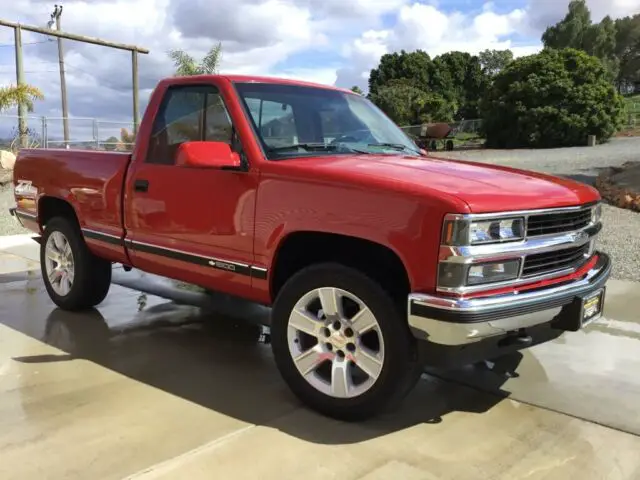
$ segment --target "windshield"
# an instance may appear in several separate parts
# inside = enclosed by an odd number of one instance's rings
[[[412,140],[372,103],[360,95],[330,89],[293,85],[262,83],[237,83],[236,88],[247,109],[269,159],[279,159],[311,155],[329,155],[355,153],[369,154],[374,153],[420,155],[419,149]]]

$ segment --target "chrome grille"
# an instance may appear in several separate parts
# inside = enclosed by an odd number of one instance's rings
[[[585,261],[589,252],[589,243],[582,246],[536,254],[527,255],[524,262],[522,274],[523,277],[529,277],[547,274],[567,269],[577,268]]]
[[[527,236],[531,237],[569,232],[579,230],[588,226],[591,221],[591,208],[571,212],[553,213],[541,214],[529,216],[527,222]]]

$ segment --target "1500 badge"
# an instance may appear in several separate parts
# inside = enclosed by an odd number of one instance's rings
[[[14,190],[16,195],[24,197],[36,198],[38,191],[37,187],[33,186],[31,181],[22,180],[18,180],[17,184]]]
[[[209,260],[209,265],[213,267],[231,271],[235,271],[236,269],[235,265],[220,261]]]

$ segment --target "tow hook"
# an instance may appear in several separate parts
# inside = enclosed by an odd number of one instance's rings
[[[521,329],[516,332],[512,332],[498,342],[498,346],[502,347],[517,346],[523,348],[530,346],[533,342],[532,337],[526,333],[525,329]]]

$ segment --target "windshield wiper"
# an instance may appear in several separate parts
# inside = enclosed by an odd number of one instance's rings
[[[373,152],[357,149],[349,147],[348,146],[349,151],[360,154],[372,155],[373,153]]]
[[[285,151],[287,150],[300,148],[304,149],[308,151],[318,150],[323,151],[331,151],[337,149],[337,145],[333,145],[321,143],[301,143],[297,144],[275,147],[269,147],[267,151],[272,152]]]
[[[368,144],[368,146],[372,147],[385,147],[394,149],[400,151],[409,151],[417,154],[420,155],[420,152],[409,147],[405,145],[397,143],[370,143],[372,144]]]

